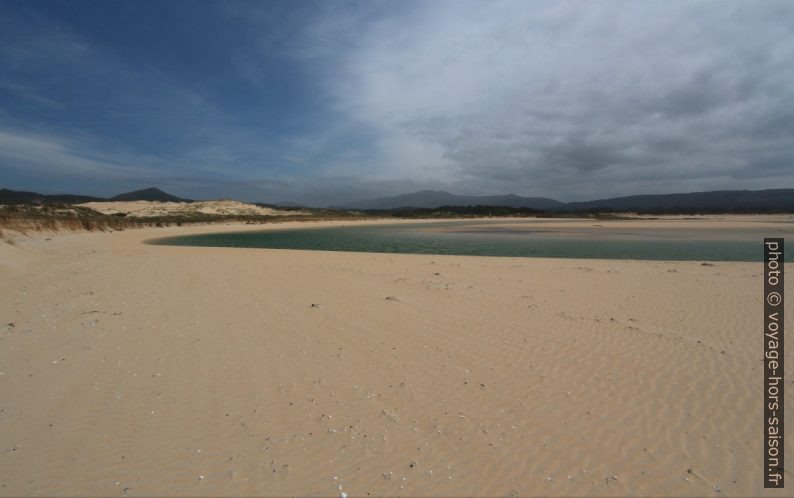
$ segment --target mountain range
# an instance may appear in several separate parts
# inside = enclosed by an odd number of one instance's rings
[[[794,210],[794,189],[771,189],[754,191],[746,190],[718,191],[653,195],[638,195],[579,202],[564,203],[550,198],[534,197],[522,197],[515,195],[477,196],[459,196],[447,192],[428,190],[391,197],[384,197],[332,206],[333,209],[374,210],[383,210],[421,208],[436,208],[444,206],[503,206],[515,208],[526,208],[538,210],[569,211],[598,210],[630,210],[653,211],[678,210]]]
[[[0,204],[12,205],[49,202],[67,204],[76,204],[88,202],[131,201],[188,202],[193,202],[190,200],[177,197],[167,193],[157,188],[152,187],[125,193],[109,198],[67,194],[57,194],[53,195],[41,194],[33,192],[17,191],[6,189],[0,189]]]
[[[756,191],[746,190],[732,190],[652,195],[637,195],[604,199],[582,202],[573,202],[566,204],[565,210],[595,210],[599,209],[659,211],[670,210],[717,210],[721,209],[742,210],[794,210],[794,189],[769,189]]]
[[[385,210],[408,209],[433,209],[445,206],[497,206],[515,208],[525,208],[542,211],[593,211],[602,210],[656,212],[696,210],[715,211],[767,211],[772,210],[794,212],[794,189],[770,189],[766,190],[731,190],[670,194],[637,195],[568,203],[542,197],[523,197],[515,195],[462,196],[443,191],[427,190],[390,197],[384,197],[331,206],[334,210]],[[109,201],[138,201],[193,202],[170,194],[153,187],[105,198],[68,194],[48,195],[29,192],[0,189],[0,204],[8,205],[50,202],[68,204]]]
[[[385,197],[331,206],[330,209],[375,210],[385,210],[403,208],[436,208],[442,206],[463,206],[478,205],[503,206],[516,208],[525,207],[542,210],[551,210],[563,208],[564,203],[553,199],[538,197],[521,197],[513,194],[505,195],[479,196],[462,196],[443,191],[424,190],[418,192],[389,197]]]

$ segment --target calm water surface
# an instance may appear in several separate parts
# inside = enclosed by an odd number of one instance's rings
[[[153,240],[148,243],[166,245],[290,249],[364,252],[534,257],[606,259],[705,261],[762,261],[762,239],[725,240],[687,239],[667,237],[663,233],[631,238],[596,238],[576,235],[575,230],[562,233],[558,230],[546,230],[541,227],[515,230],[503,227],[488,227],[488,222],[459,221],[435,223],[271,230],[204,234],[172,237]]]

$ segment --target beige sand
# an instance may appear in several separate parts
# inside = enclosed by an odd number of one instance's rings
[[[680,263],[335,253],[277,250],[151,246],[140,242],[153,236],[250,228],[241,226],[127,230],[123,232],[66,234],[0,245],[0,495],[352,495],[628,495],[785,496],[791,493],[762,490],[761,264],[750,263]],[[785,311],[793,317],[791,294]],[[787,402],[788,427],[794,411]],[[793,455],[790,435],[785,450]]]
[[[137,217],[149,217],[204,214],[217,215],[251,216],[274,215],[296,215],[309,214],[305,211],[295,210],[279,210],[226,199],[222,200],[190,202],[130,201],[96,202],[78,204],[102,213],[111,215],[121,213]]]

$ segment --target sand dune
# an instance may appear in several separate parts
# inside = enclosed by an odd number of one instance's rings
[[[762,283],[760,264],[532,259],[151,246],[140,243],[155,236],[250,228],[209,226],[63,235],[0,246],[0,441],[0,495],[231,495],[548,496],[784,496],[790,493],[762,489],[761,350]]]
[[[102,213],[111,215],[121,213],[137,217],[148,217],[203,214],[214,215],[254,216],[269,215],[292,215],[307,214],[307,212],[298,210],[279,210],[226,199],[228,200],[186,202],[132,201],[87,202],[79,205]]]

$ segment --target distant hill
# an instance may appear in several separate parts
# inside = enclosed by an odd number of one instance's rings
[[[91,202],[124,201],[136,201],[140,200],[151,201],[174,202],[193,202],[188,199],[184,199],[171,195],[156,188],[148,188],[141,190],[121,194],[108,199],[99,197],[65,194],[57,194],[53,195],[22,191],[17,191],[6,189],[0,189],[0,204],[7,205],[42,203],[78,204],[82,203]]]
[[[149,201],[172,202],[193,202],[190,200],[177,197],[167,193],[157,188],[152,187],[144,189],[121,194],[107,199],[109,201]]]
[[[330,207],[339,210],[384,210],[407,209],[432,209],[444,206],[499,206],[515,208],[526,208],[548,211],[595,211],[599,210],[653,212],[688,212],[701,210],[711,212],[752,211],[767,211],[774,210],[794,212],[794,189],[772,189],[755,191],[745,190],[698,192],[677,194],[645,195],[638,195],[595,200],[591,201],[565,203],[547,198],[530,198],[513,195],[479,196],[459,196],[447,192],[426,190],[392,197],[385,197],[348,203]]]
[[[483,206],[563,212],[590,211],[632,211],[650,213],[723,212],[760,212],[777,211],[794,212],[794,189],[769,189],[765,190],[733,190],[653,195],[638,195],[595,200],[591,201],[565,203],[548,198],[511,195],[473,196],[462,196],[443,191],[426,190],[397,196],[372,199],[338,205],[328,208],[335,210],[368,210],[435,209],[443,206],[454,207],[466,207]],[[40,203],[76,204],[90,202],[127,201],[194,202],[167,193],[157,188],[148,188],[122,194],[109,198],[64,194],[51,195],[5,189],[0,189],[0,205],[10,205]],[[278,209],[298,207],[292,203],[280,203],[276,205],[258,204],[263,207],[274,207]]]
[[[581,202],[573,202],[565,205],[565,210],[596,210],[600,209],[621,210],[656,211],[713,210],[783,210],[790,211],[794,210],[794,189],[770,189],[754,191],[749,190],[700,192],[677,194],[649,195],[638,195]]]
[[[49,202],[53,203],[74,204],[86,202],[103,201],[104,199],[96,197],[65,194],[48,195],[24,191],[17,191],[6,189],[0,189],[0,204],[7,205],[28,204]]]
[[[527,208],[543,210],[560,209],[565,205],[561,202],[547,198],[527,198],[514,195],[476,196],[462,196],[443,191],[424,190],[417,192],[390,197],[379,198],[331,206],[331,209],[380,210],[385,210],[403,208],[436,208],[442,206],[471,206],[478,205],[501,206],[519,208],[523,207]]]

